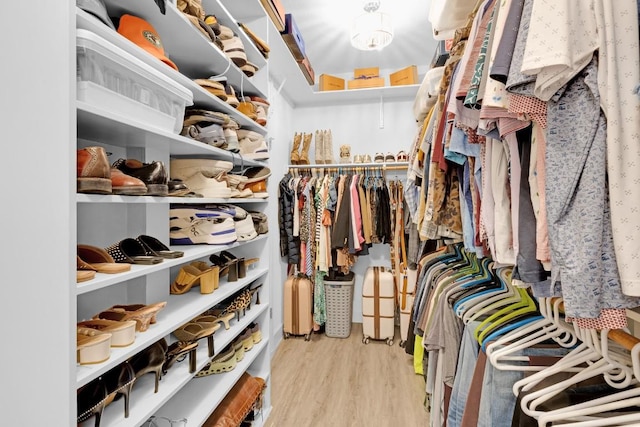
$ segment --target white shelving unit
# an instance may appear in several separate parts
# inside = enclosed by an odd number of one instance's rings
[[[233,319],[229,331],[222,328],[214,334],[214,356],[254,322],[260,326],[263,338],[229,374],[200,379],[188,371],[188,362],[176,363],[161,380],[158,393],[153,392],[154,375],[146,375],[136,380],[131,396],[129,417],[125,418],[122,401],[113,402],[103,412],[101,426],[139,426],[156,413],[178,418],[187,417],[190,425],[200,425],[213,412],[243,372],[247,370],[269,376],[270,305],[268,235],[262,235],[252,240],[225,245],[172,246],[171,249],[184,251],[184,256],[154,265],[132,265],[130,271],[118,274],[99,274],[93,279],[76,285],[76,321],[86,319],[115,304],[168,302],[147,331],[136,333],[136,341],[128,347],[112,348],[109,360],[93,365],[77,365],[74,388],[79,389],[163,338],[170,342],[174,341],[172,331],[212,307],[230,298],[246,287],[261,285],[259,305],[255,295],[250,309],[239,320]],[[76,26],[93,32],[142,61],[149,68],[159,71],[192,92],[195,106],[229,114],[242,127],[266,135],[268,130],[200,87],[192,79],[225,73],[229,83],[245,94],[266,97],[268,84],[267,71],[260,71],[250,79],[216,47],[202,36],[177,9],[174,2],[167,2],[167,12],[163,16],[154,2],[131,2],[123,0],[105,0],[112,18],[128,12],[150,22],[158,32],[171,59],[178,65],[180,73],[167,66],[84,11],[76,8]],[[227,199],[76,194],[77,242],[103,247],[125,238],[148,234],[166,243],[169,239],[169,208],[175,204],[230,204],[242,206],[247,210],[265,210],[270,200],[261,198]],[[76,101],[78,148],[99,144],[113,154],[111,161],[118,157],[135,158],[143,162],[159,159],[169,166],[172,157],[210,158],[230,161],[237,165],[252,166],[268,164],[244,159],[240,156],[152,126],[131,115],[120,114],[97,105]],[[234,282],[221,278],[219,288],[210,294],[202,295],[197,287],[182,295],[171,295],[168,288],[182,266],[196,260],[208,261],[208,256],[230,250],[236,257],[259,258],[247,270],[247,276]],[[249,59],[262,70],[267,70],[267,62],[242,31],[227,10],[215,0],[206,4],[223,24],[228,26],[243,40]],[[210,361],[205,339],[198,345],[196,373]],[[177,415],[172,404],[177,401],[198,402],[198,410]],[[195,393],[206,383],[208,399]],[[95,419],[89,418],[82,426],[92,426]],[[265,400],[270,401],[268,387]]]

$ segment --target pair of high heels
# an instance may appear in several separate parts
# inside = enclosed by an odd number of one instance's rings
[[[208,343],[208,353],[209,357],[213,357],[214,353],[214,345],[213,334],[221,327],[218,319],[213,316],[206,315],[202,315],[195,318],[173,331],[173,335],[180,341],[185,342],[196,342],[202,339],[206,338]]]
[[[211,313],[215,316],[221,317],[226,316],[234,316],[238,320],[246,314],[246,310],[251,308],[253,296],[255,294],[257,295],[256,304],[260,304],[259,291],[262,285],[262,284],[252,288],[247,287],[234,296],[230,303],[221,305],[212,309]]]
[[[183,294],[191,290],[192,287],[199,286],[201,294],[209,294],[219,287],[220,268],[217,266],[211,266],[202,261],[195,261],[190,264],[182,266],[176,278],[170,285],[170,293],[176,295]]]
[[[243,257],[242,258],[238,258],[228,251],[223,251],[218,254],[212,254],[209,258],[212,264],[218,266],[220,269],[220,277],[228,275],[227,279],[230,283],[246,277],[247,267],[260,260],[257,258],[253,258],[247,259]]]
[[[136,380],[148,373],[155,373],[155,392],[157,393],[168,348],[166,340],[163,338],[130,358],[126,361],[108,371],[104,374],[78,389],[77,396],[77,422],[81,423],[95,415],[95,427],[99,427],[104,408],[124,395],[124,414],[127,419],[129,415],[130,393]]]
[[[104,408],[114,401],[124,396],[124,408],[125,418],[129,417],[129,399],[131,390],[136,377],[133,368],[127,360],[77,390],[77,423],[79,424],[95,415],[95,427],[99,427]]]

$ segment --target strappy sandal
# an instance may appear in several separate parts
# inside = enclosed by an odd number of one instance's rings
[[[163,258],[158,256],[148,255],[144,246],[138,241],[132,238],[126,238],[104,249],[117,263],[139,264],[150,265],[157,264],[163,261]]]
[[[112,256],[102,248],[94,246],[82,244],[77,245],[78,270],[93,270],[100,273],[113,274],[125,272],[131,270],[131,265],[124,263],[116,263]]]
[[[94,319],[104,319],[120,321],[135,320],[136,322],[136,331],[143,332],[147,330],[150,324],[156,323],[156,314],[165,307],[167,303],[165,302],[159,302],[159,303],[148,305],[141,304],[121,305],[116,305],[93,316]]]
[[[196,350],[198,346],[198,342],[191,342],[177,341],[168,346],[163,367],[163,374],[167,373],[174,363],[183,361],[189,355],[189,372],[192,373],[196,371]]]
[[[140,235],[135,239],[141,243],[146,250],[146,255],[154,256],[171,259],[183,257],[185,253],[182,251],[172,250],[159,240],[157,238],[147,235]]]
[[[170,294],[179,295],[190,291],[193,286],[200,286],[200,290],[201,294],[210,294],[215,290],[218,279],[218,275],[215,269],[211,268],[203,271],[196,267],[190,264],[182,266],[176,278],[170,285]]]

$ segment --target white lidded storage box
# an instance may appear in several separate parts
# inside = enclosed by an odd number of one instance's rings
[[[92,32],[77,28],[76,44],[77,60],[77,99],[125,117],[134,117],[136,120],[165,131],[179,133],[182,128],[185,107],[193,104],[193,95],[190,91],[175,81],[154,69],[148,67],[145,63]]]

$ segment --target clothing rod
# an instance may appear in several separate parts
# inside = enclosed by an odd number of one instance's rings
[[[288,165],[289,169],[337,169],[342,168],[347,169],[364,168],[371,169],[394,170],[406,170],[408,167],[408,162],[390,162],[388,163],[355,163],[321,164],[299,165]]]

